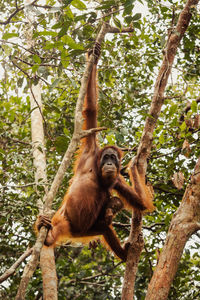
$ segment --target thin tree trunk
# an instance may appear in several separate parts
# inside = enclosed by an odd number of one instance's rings
[[[41,89],[39,82],[36,86],[30,86],[31,119],[32,144],[33,150],[33,163],[35,168],[35,172],[36,192],[38,195],[38,199],[37,204],[40,214],[43,210],[43,204],[38,191],[37,186],[42,185],[44,189],[45,195],[46,195],[48,191],[47,186],[46,165],[45,144],[44,138],[43,119],[42,112]],[[43,298],[46,299],[57,299],[57,279],[55,267],[54,251],[51,247],[45,255],[45,250],[40,254],[46,258],[41,257],[41,264],[40,264],[44,277],[43,281],[44,291],[44,296],[48,293],[45,291],[51,291],[51,298]],[[29,277],[35,270],[38,264],[38,255],[36,258],[35,253],[38,253],[38,248],[34,247],[32,256],[29,262],[26,266],[23,273],[21,281],[16,298],[17,299],[25,299],[26,285],[29,279]],[[52,276],[54,276],[54,280],[55,284],[51,287]],[[51,272],[45,272],[50,269],[51,269]],[[27,268],[28,265],[31,265],[31,267]]]
[[[133,239],[129,242],[131,243],[128,253],[128,255],[126,265],[122,290],[122,295],[121,299],[126,300],[133,299],[134,291],[134,284],[136,277],[137,270],[140,256],[142,250],[144,245],[144,242],[143,237],[141,232],[142,228],[142,216],[140,211],[136,210],[134,210],[132,220],[132,224],[131,228],[130,237]]]
[[[32,136],[33,152],[35,172],[35,179],[37,184],[43,185],[46,196],[48,192],[47,182],[46,165],[45,145],[43,124],[42,107],[41,92],[41,88],[39,82],[36,86],[32,85],[30,94],[31,110],[31,128]],[[42,273],[43,285],[43,296],[44,300],[57,300],[57,279],[55,262],[54,251],[52,247],[48,248],[43,246],[40,256],[40,265]],[[43,213],[43,204],[40,198],[38,192],[38,208],[40,213]],[[37,265],[36,263],[35,269]],[[51,283],[54,282],[54,284]]]
[[[47,195],[48,189],[47,183],[46,164],[45,141],[44,136],[43,119],[42,110],[41,89],[40,82],[36,85],[30,85],[30,90],[31,118],[32,150],[33,148],[33,162],[35,170],[35,174],[36,190],[38,197],[37,204],[39,212],[42,213],[44,208],[42,200],[39,192],[37,188],[38,185],[43,186],[44,190],[44,194]],[[53,299],[57,300],[57,280],[55,264],[54,249],[50,248],[45,254],[45,248],[41,253],[41,260],[40,264],[42,272],[43,278],[43,291],[45,296],[51,290],[51,298],[44,297],[45,300],[49,299]],[[35,270],[38,264],[38,258],[35,254],[38,248],[34,247],[33,253],[29,263],[26,266],[23,273],[21,281],[16,298],[17,299],[25,299],[26,285],[29,281],[29,277]],[[34,45],[34,40],[32,40],[32,27],[33,19],[30,15],[29,17],[27,17],[29,25],[29,34],[27,34],[27,44],[29,47]],[[29,5],[31,1],[25,0],[25,5]],[[54,285],[50,285],[52,281],[54,281]],[[52,272],[47,272],[50,268]],[[30,263],[31,267],[27,268]]]
[[[40,256],[40,264],[42,272],[43,284],[43,299],[46,300],[56,300],[58,299],[57,294],[57,278],[55,260],[53,247],[46,247],[44,246],[41,251]]]

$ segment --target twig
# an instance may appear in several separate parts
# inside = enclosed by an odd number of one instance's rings
[[[36,65],[33,63],[31,63],[27,61],[16,56],[13,57],[13,58],[20,61],[25,64],[27,64],[27,65],[32,67]],[[48,67],[56,68],[59,66],[54,64],[52,64],[42,63],[38,65]]]
[[[13,143],[19,143],[27,146],[31,146],[31,143],[22,141],[23,140],[19,140],[9,137],[3,137],[4,141],[3,142],[5,143],[11,140]],[[3,141],[1,140],[0,140],[1,142]]]
[[[50,185],[47,183],[41,182],[43,183],[39,184],[35,182],[32,183],[27,184],[16,186],[18,185],[11,185],[1,186],[0,189],[8,188],[8,187],[16,189],[20,188],[24,188],[35,185],[39,186]]]
[[[56,8],[55,6],[46,5],[42,5],[34,4],[33,6],[45,9],[49,9]],[[60,9],[61,9],[61,7],[57,7]]]
[[[117,268],[121,263],[122,265],[122,262],[120,262],[114,266],[108,270],[109,271],[99,273],[94,275],[83,278],[80,281],[76,278],[71,280],[67,282],[67,285],[70,285],[71,283],[84,282],[90,280],[98,278],[96,277],[109,276],[116,277],[120,277],[120,275],[116,275],[110,274],[110,272]]]
[[[11,59],[12,64],[16,67],[23,73],[25,74],[27,78],[31,79],[31,78],[27,72],[26,72],[20,67],[12,60]]]
[[[16,10],[9,16],[7,20],[2,22],[1,20],[0,25],[5,25],[9,24],[9,23],[14,16],[19,12],[25,8],[25,6],[19,7],[16,5]],[[34,3],[38,1],[39,0],[34,0],[33,2],[28,5],[33,5]]]
[[[159,222],[161,223],[157,223],[150,225],[152,226],[143,226],[143,229],[145,229],[153,231],[155,230],[154,227],[166,225],[165,224],[164,222]]]
[[[149,254],[148,250],[145,244],[144,243],[144,248],[148,256],[148,260],[151,273],[151,277],[153,274],[153,266],[151,260],[152,259],[150,259],[148,254]]]

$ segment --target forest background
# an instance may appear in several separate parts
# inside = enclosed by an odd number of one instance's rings
[[[153,133],[153,141],[148,159],[147,178],[154,190],[155,211],[143,217],[144,248],[140,256],[135,284],[135,299],[145,299],[148,287],[161,255],[173,256],[177,249],[183,247],[183,253],[175,258],[178,267],[175,277],[171,278],[169,294],[161,299],[200,299],[200,255],[199,250],[200,236],[198,232],[200,217],[200,203],[195,199],[186,197],[190,188],[200,186],[198,175],[200,150],[199,82],[200,68],[200,23],[199,6],[194,6],[199,1],[133,1],[129,0],[115,1],[56,1],[52,0],[27,2],[10,0],[0,2],[0,57],[1,63],[0,100],[0,158],[1,162],[0,179],[1,198],[0,207],[0,234],[1,276],[12,266],[23,253],[30,255],[36,239],[33,228],[34,223],[41,207],[44,196],[48,191],[72,138],[74,127],[75,108],[80,91],[81,83],[86,65],[85,54],[93,45],[104,21],[111,26],[102,43],[101,57],[98,65],[99,71],[99,110],[98,117],[99,125],[108,128],[97,135],[100,145],[116,144],[124,150],[123,167],[127,166],[128,162],[136,155],[145,129],[144,125],[147,119],[151,119],[149,108],[155,95],[155,88],[159,75],[159,71],[166,54],[170,38],[175,34],[179,16],[187,3],[191,4],[190,8],[191,18],[189,24],[181,38],[165,91],[162,108]],[[58,280],[58,299],[121,299],[123,279],[126,266],[99,244],[95,250],[87,246],[67,244],[55,249],[56,268]],[[33,134],[31,137],[31,124],[34,120],[33,113],[38,111],[43,123],[45,147],[37,144],[37,150],[46,155],[46,179],[37,177],[37,163],[35,163]],[[20,264],[2,283],[0,293],[2,299],[14,299],[17,293],[27,259]],[[180,212],[180,208],[195,226],[187,233],[188,218],[180,218],[174,231],[169,234],[180,237],[180,233],[185,232],[185,244],[173,243],[169,254],[167,248],[162,249],[167,240],[167,233],[173,226],[174,219]],[[41,299],[43,292],[41,271],[38,265],[29,283],[26,293],[26,299]],[[113,224],[122,242],[128,237],[131,226],[131,212],[122,211],[115,219]],[[56,210],[59,206],[73,174],[73,161],[72,161],[53,201],[52,209]],[[42,107],[38,108],[41,95]],[[124,167],[123,174],[129,180]],[[31,106],[31,101],[36,103],[36,107]]]

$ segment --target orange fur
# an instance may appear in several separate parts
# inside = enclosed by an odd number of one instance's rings
[[[110,248],[118,257],[125,261],[127,254],[127,247],[123,249],[111,224],[112,218],[122,207],[113,203],[110,196],[113,188],[118,194],[130,207],[135,207],[142,210],[152,208],[151,199],[149,195],[144,181],[138,173],[136,168],[134,175],[130,174],[133,187],[130,187],[119,173],[122,153],[116,146],[110,146],[100,149],[97,143],[96,132],[83,139],[74,168],[74,177],[59,209],[52,218],[51,223],[52,227],[50,229],[48,220],[44,217],[39,223],[38,227],[45,226],[49,228],[45,244],[49,246],[51,245],[55,246],[65,241],[86,243],[100,236],[104,239],[106,246]],[[96,59],[88,81],[87,92],[84,103],[84,108],[83,112],[84,120],[83,129],[88,129],[97,127],[97,99],[98,95],[96,82],[97,72]],[[95,54],[99,55],[99,46],[96,44]],[[110,175],[102,174],[102,169],[107,167],[106,172]],[[105,161],[106,154],[109,158],[109,163]],[[103,153],[107,149],[113,149],[105,154]]]
[[[139,194],[146,208],[146,211],[152,212],[155,208],[153,204],[153,195],[150,189],[145,183],[145,177],[139,174],[138,170],[136,165],[130,165],[129,170],[129,174],[132,184],[133,190],[134,188],[138,195]],[[132,164],[132,162],[129,163]]]

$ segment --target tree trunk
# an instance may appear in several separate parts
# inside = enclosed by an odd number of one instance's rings
[[[36,86],[32,85],[31,90],[30,100],[31,104],[31,121],[32,135],[33,151],[35,171],[35,177],[36,183],[40,185],[44,183],[44,187],[45,195],[47,195],[48,190],[47,183],[46,166],[45,145],[44,136],[43,121],[42,112],[41,89],[39,82]],[[42,271],[43,287],[43,294],[45,300],[57,299],[57,279],[55,261],[54,252],[54,248],[43,247],[40,256],[40,266]],[[42,213],[44,208],[41,200],[38,193],[38,208],[40,213]]]
[[[130,233],[130,237],[133,237],[133,240],[130,240],[130,245],[128,253],[127,261],[122,290],[122,294],[121,299],[124,300],[131,300],[133,299],[134,291],[134,284],[140,256],[142,250],[144,245],[144,242],[143,237],[141,233],[142,227],[142,216],[140,211],[136,210],[134,210],[133,214],[131,230],[135,231]]]
[[[53,247],[46,247],[44,246],[41,251],[40,256],[40,263],[42,272],[43,284],[43,299],[46,300],[57,300],[57,282],[56,267],[55,262],[54,251]]]
[[[42,108],[41,91],[41,87],[39,82],[37,85],[30,85],[30,90],[31,118],[32,150],[33,148],[33,162],[35,169],[35,174],[36,190],[38,197],[37,204],[39,212],[42,213],[44,209],[44,206],[39,191],[38,193],[37,185],[43,186],[44,190],[44,194],[47,195],[48,191],[47,181],[46,166],[46,161],[45,144],[43,122]],[[45,249],[41,253],[41,258],[40,263],[42,271],[42,274],[46,274],[43,279],[44,295],[48,294],[49,290],[51,291],[52,298],[44,298],[47,299],[57,299],[57,287],[53,287],[57,284],[52,285],[52,281],[57,282],[57,278],[56,274],[54,252],[53,247],[45,254]],[[32,256],[29,262],[26,266],[23,273],[21,282],[17,293],[16,300],[21,299],[19,300],[25,299],[26,287],[30,278],[34,272],[37,266],[38,262],[38,255],[41,249],[35,244]],[[32,23],[34,21],[30,15],[29,17],[27,17],[29,25],[29,34],[27,34],[27,44],[29,47],[34,46],[34,41],[32,38],[32,33],[33,29]],[[28,5],[30,4],[30,0],[25,0],[25,4]],[[44,271],[49,268],[51,269],[51,273]],[[48,275],[50,276],[48,279]]]

